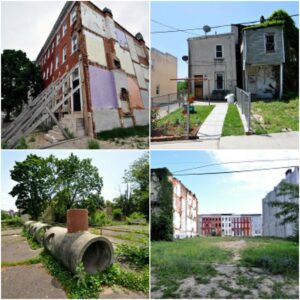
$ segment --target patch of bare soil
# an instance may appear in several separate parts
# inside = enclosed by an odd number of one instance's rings
[[[151,276],[151,299],[161,299],[163,295],[163,291],[164,287],[162,286],[163,287],[158,287],[157,285],[157,281],[154,274],[153,270],[152,269]]]
[[[299,299],[299,286],[297,281],[287,280],[280,275],[274,275],[267,273],[263,270],[258,268],[247,268],[228,265],[219,265],[215,267],[218,272],[218,275],[210,279],[208,283],[200,283],[193,277],[186,278],[179,283],[179,286],[176,292],[182,298],[209,298],[220,299],[224,298],[239,299],[246,298],[250,299],[265,298],[282,298]]]
[[[130,291],[130,290],[119,287],[114,286],[112,287],[104,287],[99,296],[98,299],[148,299],[149,297],[148,295],[143,293],[139,292]]]
[[[246,243],[245,240],[239,240],[237,241],[232,241],[220,242],[216,245],[219,247],[223,249],[229,250],[233,252],[233,256],[232,261],[234,262],[238,262],[236,261],[240,260],[240,250],[241,250],[246,247]]]

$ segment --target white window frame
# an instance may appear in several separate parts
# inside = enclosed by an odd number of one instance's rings
[[[277,50],[276,44],[275,33],[273,32],[268,32],[270,33],[265,33],[264,36],[264,45],[265,53],[267,54],[271,54],[276,53],[276,48]],[[269,36],[272,35],[274,40],[274,50],[272,51],[267,51],[267,47],[266,49],[267,43],[267,36]]]
[[[55,61],[55,70],[57,70],[59,66],[59,57],[57,54]]]
[[[66,44],[63,48],[62,53],[62,63],[63,65],[66,61],[67,57],[67,48]]]
[[[46,76],[46,80],[48,80],[49,76],[49,67],[47,67]]]
[[[78,37],[77,33],[74,33],[71,40],[71,54],[72,54],[78,50]],[[76,44],[76,48],[74,51],[74,47]],[[75,40],[74,38],[75,36]]]
[[[67,30],[67,22],[66,20],[63,24],[62,35],[63,38],[66,34]]]
[[[71,25],[76,21],[77,15],[77,11],[75,6],[71,12],[70,17],[70,25]]]
[[[47,54],[47,59],[49,59],[50,55],[50,49],[48,49]]]
[[[51,60],[50,71],[50,75],[52,75],[53,71],[53,62]]]
[[[55,42],[52,43],[52,48],[51,52],[53,53],[54,52]]]
[[[224,58],[224,56],[223,45],[221,44],[217,44],[215,47],[215,57],[216,59],[220,59]],[[220,57],[217,56],[217,52],[221,52],[217,50],[218,45],[219,46],[221,46],[221,50],[222,56]]]
[[[58,46],[61,38],[60,32],[58,32],[56,38],[56,46]]]

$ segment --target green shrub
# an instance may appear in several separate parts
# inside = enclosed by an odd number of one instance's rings
[[[96,211],[94,214],[89,217],[89,224],[93,226],[102,226],[106,225],[110,223],[110,221],[106,213],[102,211]]]
[[[146,224],[146,222],[145,215],[139,212],[134,212],[132,213],[131,213],[129,217],[126,218],[126,223],[130,225],[131,224]]]
[[[98,142],[94,140],[89,140],[88,143],[88,149],[99,149],[100,147]]]
[[[140,246],[125,244],[119,244],[116,249],[116,254],[119,259],[122,260],[126,261],[135,265],[139,267],[141,267],[145,266],[149,264],[149,248],[148,244],[143,244],[145,245]]]
[[[19,141],[16,147],[16,149],[28,149],[28,146],[24,137],[22,137]]]
[[[2,224],[6,226],[13,227],[19,227],[23,225],[23,223],[21,217],[17,216],[8,216],[7,218],[3,220]]]
[[[115,208],[115,210],[114,208],[112,212],[113,218],[114,220],[118,220],[120,221],[122,219],[123,213],[121,208]]]

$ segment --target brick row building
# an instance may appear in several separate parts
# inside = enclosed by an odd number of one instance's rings
[[[261,215],[257,214],[242,215],[230,214],[202,214],[198,216],[198,221],[199,235],[204,236],[257,236],[262,235],[262,219]]]

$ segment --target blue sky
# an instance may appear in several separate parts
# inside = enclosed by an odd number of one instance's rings
[[[119,191],[120,187],[123,188],[122,184],[124,172],[134,161],[143,155],[146,151],[138,150],[103,150],[99,151],[73,150],[39,150],[35,151],[21,150],[16,151],[8,150],[2,150],[1,157],[2,164],[1,165],[1,181],[2,186],[1,197],[1,209],[7,210],[12,209],[16,210],[15,204],[15,200],[8,194],[16,183],[10,179],[10,171],[13,167],[16,161],[21,161],[25,159],[28,154],[32,153],[42,157],[46,157],[52,154],[59,158],[67,158],[72,152],[80,158],[92,158],[92,164],[98,168],[100,174],[103,178],[104,185],[102,190],[102,194],[106,200],[110,200],[119,195]]]
[[[261,14],[266,18],[270,16],[274,10],[283,9],[290,14],[298,14],[298,1],[227,1],[177,1],[153,1],[151,4],[151,19],[179,29],[194,28],[201,28],[205,25],[214,26],[259,20]],[[181,60],[181,57],[188,54],[187,43],[187,38],[194,36],[186,33],[178,32],[177,33],[155,34],[151,34],[151,46],[164,52],[168,52],[178,58],[178,77],[187,77],[187,64]],[[169,30],[165,27],[151,22],[151,32],[158,31]],[[229,32],[231,27],[226,27],[212,30],[211,34]],[[197,35],[203,35],[203,30],[191,31]],[[295,17],[294,20],[298,26],[299,17]]]
[[[177,176],[189,189],[195,193],[198,199],[199,209],[199,214],[212,213],[262,213],[262,200],[269,191],[270,191],[284,178],[286,169],[278,169],[280,170],[262,171],[258,172],[200,176]],[[280,150],[267,151],[262,150],[258,151],[254,150],[229,150],[207,151],[163,151],[151,150],[151,168],[166,167],[171,171],[176,171],[199,166],[205,164],[244,161],[263,160],[275,160],[272,162],[263,162],[236,164],[226,164],[198,169],[189,172],[213,172],[234,170],[276,167],[298,165],[298,161],[278,161],[278,159],[283,159],[298,158],[298,151],[289,150],[282,151]]]

